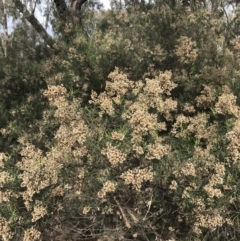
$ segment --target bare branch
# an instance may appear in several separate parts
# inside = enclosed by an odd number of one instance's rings
[[[2,39],[0,39],[0,45],[3,56],[6,57],[5,55],[5,51],[4,46]]]
[[[127,228],[130,229],[131,227],[131,225],[128,220],[123,210],[123,209],[118,201],[116,197],[114,197],[114,199],[122,215],[122,217],[124,221]]]
[[[80,11],[82,6],[87,0],[72,0],[71,3],[71,10],[74,12],[79,12]]]

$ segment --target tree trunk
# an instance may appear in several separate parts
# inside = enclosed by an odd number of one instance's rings
[[[54,41],[41,24],[34,15],[34,13],[30,13],[27,9],[26,5],[21,2],[21,0],[14,0],[15,5],[18,10],[22,13],[24,18],[29,22],[44,40],[51,48],[53,48],[54,42]],[[71,0],[71,5],[69,10],[68,8],[65,1],[63,0],[54,0],[55,5],[60,17],[64,20],[63,16],[65,16],[69,13],[70,13],[75,16],[73,17],[78,17],[81,22],[81,20],[80,12],[82,5],[88,0]]]
[[[19,11],[23,14],[24,18],[30,23],[31,23],[34,28],[44,40],[52,49],[53,47],[54,41],[46,31],[41,24],[32,13],[29,12],[24,4],[19,0],[14,0],[15,4],[15,5]]]
[[[8,31],[7,15],[6,8],[6,4],[5,0],[1,0],[1,4],[3,8],[2,13],[3,11],[2,16],[2,18],[3,32],[1,40],[1,47],[4,57],[7,57],[7,44],[9,40]]]

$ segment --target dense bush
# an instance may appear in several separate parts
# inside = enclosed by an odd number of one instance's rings
[[[38,55],[33,57],[36,62],[20,60],[13,73],[6,72],[13,62],[3,62],[0,72],[4,75],[1,84],[6,91],[1,90],[0,121],[0,212],[0,235],[2,240],[178,240],[240,240],[239,208],[240,204],[239,162],[240,154],[239,66],[239,39],[233,35],[236,26],[231,27],[226,19],[215,12],[203,7],[185,7],[180,4],[173,7],[163,3],[158,3],[112,9],[101,13],[95,28],[90,37],[72,27],[70,21],[65,23],[65,33],[71,31],[71,39],[64,43],[61,39],[55,44],[55,50],[40,60]],[[14,92],[18,86],[23,94],[20,98]],[[33,77],[38,84],[33,84]]]

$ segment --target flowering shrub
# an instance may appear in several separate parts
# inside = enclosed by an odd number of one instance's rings
[[[65,210],[71,215],[83,220],[70,232],[71,225],[76,225],[74,220],[69,219],[67,223],[69,230],[63,230],[71,236],[75,230],[81,238],[106,236],[114,238],[115,230],[121,230],[123,237],[149,235],[157,237],[171,238],[175,236],[181,237],[183,227],[193,239],[200,238],[207,233],[222,232],[226,228],[230,230],[236,228],[233,217],[234,212],[231,207],[236,200],[234,194],[237,187],[230,171],[238,167],[238,141],[237,130],[239,111],[235,98],[227,87],[222,87],[222,93],[218,97],[209,99],[208,106],[214,110],[215,115],[201,112],[201,103],[209,97],[207,85],[196,99],[196,109],[188,105],[184,106],[183,112],[179,112],[177,102],[171,96],[171,92],[178,86],[172,82],[171,72],[160,73],[155,79],[136,82],[129,81],[127,76],[117,69],[109,75],[105,91],[100,94],[93,92],[90,108],[76,109],[79,101],[75,98],[71,104],[65,99],[67,92],[63,86],[49,86],[44,94],[54,106],[58,106],[54,116],[60,121],[60,126],[55,135],[56,144],[46,154],[23,138],[19,140],[23,147],[21,152],[22,160],[16,165],[20,173],[16,175],[23,189],[16,193],[8,188],[10,183],[14,183],[14,176],[4,170],[9,158],[1,152],[1,187],[6,191],[1,191],[1,203],[5,206],[12,205],[12,200],[22,200],[25,211],[24,218],[30,213],[29,229],[25,231],[23,240],[39,240],[40,234],[35,225],[47,217],[50,221],[58,211],[60,216],[66,215],[59,210]],[[7,240],[14,236],[11,225],[24,222],[24,219],[17,219],[13,216],[8,220],[2,217],[2,237]],[[225,130],[225,139],[220,131],[223,124],[217,121],[221,116],[225,116],[225,122],[234,118],[236,122],[232,124],[232,129]],[[220,144],[224,144],[226,158],[219,155],[218,150]],[[130,230],[126,233],[123,231],[125,226]],[[99,227],[90,225],[101,222]],[[88,235],[88,230],[93,233]],[[170,134],[166,134],[168,129]]]
[[[78,52],[89,45],[81,34],[76,34],[67,48],[67,56],[55,56],[45,61],[42,66],[42,74],[46,76],[47,89],[42,91],[42,98],[47,99],[49,103],[42,115],[42,119],[37,121],[22,131],[16,128],[14,120],[0,130],[1,136],[6,138],[14,133],[17,137],[17,144],[0,153],[0,239],[8,240],[164,240],[240,240],[239,214],[240,200],[239,196],[240,118],[238,94],[239,62],[237,57],[239,53],[239,42],[237,38],[225,44],[227,37],[219,32],[224,24],[222,19],[216,20],[210,11],[201,9],[195,12],[188,8],[177,6],[174,11],[167,7],[143,12],[132,13],[132,7],[124,11],[103,12],[99,26],[109,17],[109,25],[119,24],[117,34],[115,28],[109,27],[110,31],[106,33],[103,27],[94,33],[90,42],[89,57]],[[100,88],[92,88],[94,83],[86,83],[91,69],[94,81],[99,73]],[[17,117],[18,111],[26,111],[27,104],[19,109],[12,109],[11,114]],[[158,28],[165,31],[163,36],[156,38]],[[59,71],[53,67],[57,65],[64,66],[64,71]],[[140,41],[147,30],[150,32],[145,41]],[[132,67],[123,64],[125,57]],[[30,95],[26,103],[33,103]],[[78,71],[81,60],[84,67]],[[159,18],[159,11],[163,14],[164,18]],[[151,24],[158,20],[159,24]],[[169,29],[165,30],[166,22]],[[78,96],[74,91],[81,92]],[[168,38],[173,34],[170,42]]]

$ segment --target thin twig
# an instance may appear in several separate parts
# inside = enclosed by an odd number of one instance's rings
[[[148,203],[148,209],[143,219],[144,220],[146,220],[146,218],[150,210],[152,203],[153,194],[152,196],[151,194],[151,198],[149,202]]]
[[[126,226],[126,227],[130,229],[131,227],[131,226],[123,210],[123,209],[120,204],[116,198],[115,196],[114,199],[121,213]]]

